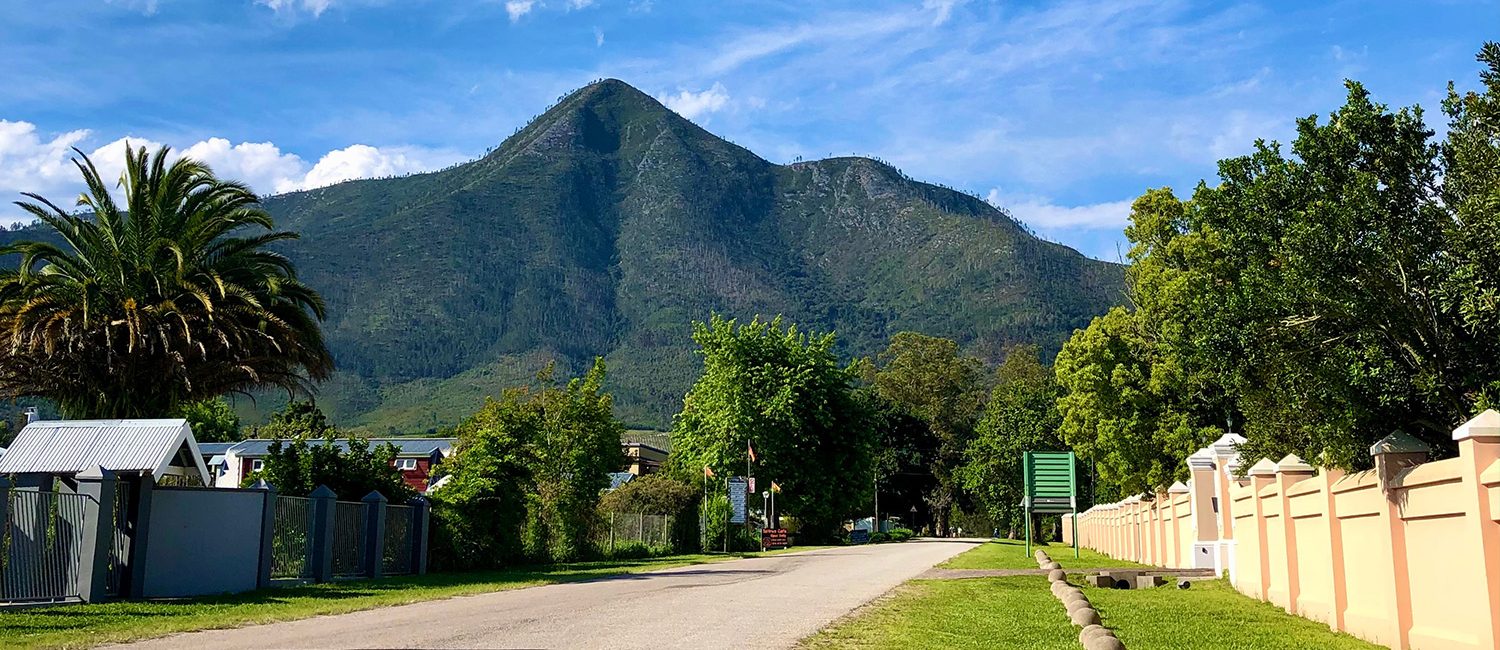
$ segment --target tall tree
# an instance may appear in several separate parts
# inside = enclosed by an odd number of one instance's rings
[[[539,375],[541,390],[522,387],[507,390],[497,399],[489,399],[481,409],[458,427],[457,455],[439,467],[450,479],[433,495],[439,531],[434,550],[444,566],[463,568],[492,567],[523,558],[542,561],[570,561],[590,553],[588,533],[593,523],[601,491],[609,484],[608,474],[625,463],[619,441],[624,428],[613,416],[611,396],[602,390],[607,368],[600,358],[588,372],[562,386],[553,385],[551,365]]]
[[[937,482],[928,496],[937,534],[946,536],[949,526],[949,515],[959,495],[957,472],[978,416],[984,389],[983,364],[977,359],[963,355],[954,341],[913,332],[900,332],[893,337],[888,347],[879,357],[881,366],[874,379],[880,395],[908,414],[925,422],[936,442],[936,447],[929,456],[929,468]]]
[[[804,535],[814,538],[832,535],[841,521],[859,511],[870,495],[872,430],[851,389],[852,373],[838,364],[833,352],[834,334],[804,334],[778,318],[768,322],[757,319],[742,325],[716,315],[707,323],[694,323],[694,339],[704,360],[703,373],[685,397],[682,412],[675,418],[671,467],[679,476],[696,478],[706,465],[721,477],[740,473],[746,466],[748,444],[757,452],[752,471],[763,480],[775,480],[783,489],[777,503],[779,509],[798,518],[804,525]]]
[[[275,386],[294,391],[328,375],[333,364],[318,327],[325,310],[319,294],[298,281],[292,262],[267,246],[297,235],[273,230],[273,224],[248,186],[217,178],[207,166],[184,157],[173,161],[165,146],[154,154],[127,146],[125,166],[119,185],[124,204],[118,203],[92,162],[80,152],[74,162],[89,190],[76,201],[82,212],[74,215],[35,193],[17,204],[54,231],[62,246],[42,241],[17,242],[0,251],[20,256],[18,269],[0,272],[0,330],[7,338],[0,360],[0,396],[30,395],[52,399],[71,417],[163,417],[180,403]]]
[[[997,384],[990,395],[976,429],[975,437],[968,446],[960,473],[962,484],[996,524],[1007,527],[1012,539],[1024,523],[1024,512],[1020,505],[1024,495],[1022,464],[1024,451],[1057,451],[1065,448],[1059,432],[1061,421],[1056,404],[1061,392],[1052,371],[1041,363],[1039,350],[1034,346],[1016,346],[1009,351],[997,372]],[[1042,527],[1033,524],[1034,534],[1040,536]]]
[[[1088,328],[1079,331],[1064,345],[1055,362],[1056,378],[1064,393],[1056,403],[1062,419],[1060,429],[1063,441],[1099,470],[1095,499],[1109,499],[1162,489],[1186,472],[1181,460],[1217,435],[1217,429],[1201,425],[1193,411],[1183,405],[1188,392],[1183,373],[1146,332],[1137,313],[1117,307],[1092,322]]]
[[[1276,143],[1257,142],[1252,154],[1220,162],[1218,186],[1201,184],[1186,203],[1159,189],[1139,199],[1127,233],[1133,242],[1130,286],[1141,311],[1135,326],[1154,347],[1153,358],[1170,361],[1192,403],[1179,410],[1195,413],[1197,424],[1237,417],[1244,422],[1247,455],[1275,457],[1290,452],[1331,465],[1356,468],[1368,464],[1367,445],[1398,427],[1441,449],[1451,450],[1450,429],[1500,396],[1493,368],[1500,364],[1500,308],[1496,308],[1500,227],[1496,206],[1496,105],[1500,98],[1500,48],[1491,42],[1480,52],[1485,90],[1461,95],[1451,89],[1443,107],[1449,118],[1448,140],[1436,142],[1417,108],[1392,111],[1374,101],[1360,84],[1350,81],[1345,105],[1325,119],[1301,118],[1288,154]]]
[[[233,409],[223,397],[180,404],[174,414],[187,420],[197,442],[231,442],[240,440],[240,421]]]

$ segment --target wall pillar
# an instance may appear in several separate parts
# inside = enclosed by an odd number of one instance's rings
[[[1345,632],[1344,612],[1347,607],[1347,587],[1345,579],[1344,548],[1342,532],[1342,524],[1337,511],[1337,502],[1332,489],[1334,485],[1344,478],[1345,472],[1340,469],[1323,468],[1322,473],[1322,484],[1320,488],[1325,505],[1331,561],[1330,566],[1332,574],[1332,600],[1329,624],[1332,629]]]
[[[1257,523],[1259,562],[1259,585],[1257,597],[1263,600],[1269,600],[1270,574],[1270,559],[1268,549],[1268,531],[1265,522],[1263,499],[1260,492],[1274,483],[1276,466],[1270,459],[1263,459],[1252,466],[1248,472],[1253,493],[1254,518]]]
[[[1301,481],[1311,478],[1315,474],[1315,469],[1296,456],[1289,454],[1277,462],[1276,477],[1286,553],[1286,603],[1285,608],[1287,612],[1296,615],[1297,611],[1297,602],[1300,595],[1300,583],[1295,521],[1292,515],[1289,493],[1290,487]]]
[[[1427,461],[1428,449],[1407,435],[1397,432],[1377,443],[1370,450],[1374,459],[1375,469],[1382,491],[1386,496],[1380,515],[1386,521],[1390,538],[1393,596],[1396,611],[1391,622],[1396,629],[1394,637],[1398,639],[1400,647],[1409,647],[1409,636],[1412,625],[1411,594],[1404,523],[1402,519],[1400,501],[1391,496],[1394,481],[1402,471]]]
[[[149,525],[154,494],[155,478],[149,474],[143,474],[135,483],[133,532],[130,545],[130,557],[127,565],[130,571],[126,584],[128,588],[123,595],[133,599],[144,598],[147,563],[147,550],[150,543],[150,530]]]
[[[1500,647],[1500,520],[1500,504],[1494,503],[1496,496],[1486,484],[1500,478],[1500,413],[1490,408],[1456,429],[1452,438],[1458,442],[1465,492],[1473,501],[1466,505],[1466,523],[1471,534],[1477,535],[1481,542],[1483,566],[1470,569],[1483,571],[1487,589],[1478,596],[1487,599],[1489,615],[1487,625],[1481,624],[1476,631],[1479,647]]]
[[[411,501],[413,521],[412,526],[413,536],[412,551],[413,555],[411,564],[413,572],[418,575],[426,574],[428,566],[429,528],[431,507],[429,499],[419,495]]]
[[[272,575],[273,549],[277,503],[278,496],[275,487],[263,479],[259,479],[252,487],[263,491],[263,501],[259,563],[257,577],[257,588],[266,588],[271,586]]]
[[[84,470],[75,476],[78,486],[78,493],[89,498],[84,502],[82,546],[80,552],[77,583],[80,599],[86,602],[101,602],[106,599],[108,566],[113,543],[115,493],[117,482],[114,472],[97,467]]]
[[[332,579],[333,534],[337,496],[327,485],[319,485],[309,496],[313,510],[312,550],[311,559],[313,582],[326,582]]]
[[[380,578],[382,574],[387,500],[381,493],[373,490],[362,499],[365,507],[364,564],[363,573],[370,578]]]

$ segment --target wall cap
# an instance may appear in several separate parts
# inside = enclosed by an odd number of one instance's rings
[[[1460,441],[1472,438],[1500,439],[1500,413],[1491,408],[1486,410],[1453,431],[1453,440]]]
[[[1215,457],[1211,448],[1205,447],[1195,452],[1186,458],[1186,463],[1190,469],[1197,470],[1212,470],[1215,462]]]
[[[1209,446],[1217,457],[1231,457],[1236,455],[1238,446],[1246,442],[1246,438],[1238,434],[1232,432],[1228,432],[1223,435],[1212,443]]]
[[[1269,459],[1264,458],[1251,466],[1247,474],[1251,476],[1265,476],[1274,475],[1277,470],[1277,464]]]
[[[1385,454],[1430,453],[1431,449],[1427,444],[1404,432],[1397,430],[1372,445],[1369,452],[1371,456],[1377,456]]]
[[[1275,464],[1275,473],[1310,473],[1316,471],[1313,467],[1305,462],[1297,456],[1293,454],[1288,454]]]
[[[1179,481],[1174,483],[1167,491],[1170,494],[1180,494],[1187,493],[1190,491],[1188,486]]]

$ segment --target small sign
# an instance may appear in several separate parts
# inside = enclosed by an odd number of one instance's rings
[[[748,492],[752,493],[756,492],[756,483],[754,477],[747,477],[748,487]]]
[[[762,531],[762,545],[766,550],[789,548],[787,529],[778,528],[774,529],[769,528]]]
[[[731,477],[727,482],[729,503],[731,509],[730,524],[742,524],[747,521],[746,501],[748,482],[742,477]]]
[[[865,529],[855,529],[850,532],[849,540],[851,544],[864,544],[869,542],[869,531]]]

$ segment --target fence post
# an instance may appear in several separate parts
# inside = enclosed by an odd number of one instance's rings
[[[114,472],[96,466],[85,470],[76,475],[79,494],[89,497],[84,502],[82,546],[80,552],[78,578],[79,598],[85,602],[101,602],[106,598],[108,570],[113,543],[116,478]]]
[[[1261,491],[1275,482],[1276,463],[1268,459],[1261,459],[1248,470],[1251,481],[1253,506],[1259,558],[1257,564],[1259,572],[1257,593],[1253,595],[1262,601],[1270,601],[1269,589],[1271,585],[1270,560],[1268,549],[1268,534],[1264,511],[1264,500],[1261,496]]]
[[[1277,463],[1276,474],[1284,541],[1283,545],[1286,555],[1286,580],[1285,591],[1286,597],[1285,610],[1292,615],[1298,615],[1298,601],[1300,597],[1300,583],[1298,553],[1295,521],[1292,515],[1289,491],[1291,487],[1301,481],[1311,478],[1316,470],[1293,454],[1288,454]]]
[[[128,587],[128,592],[120,594],[135,599],[144,598],[147,549],[150,542],[149,524],[154,495],[155,479],[151,474],[144,474],[134,482],[136,486],[133,511],[134,521],[133,534],[130,544],[128,566],[130,573],[128,580],[123,580]],[[117,483],[117,490],[125,487]],[[122,513],[116,513],[117,518]]]
[[[377,491],[373,490],[362,499],[365,507],[365,540],[364,557],[365,561],[364,574],[371,578],[380,578],[382,574],[387,498]]]
[[[277,501],[277,489],[263,479],[259,479],[252,487],[263,491],[263,506],[261,530],[260,558],[257,579],[257,588],[266,588],[270,586],[271,582]]]
[[[428,563],[429,530],[431,503],[426,497],[420,495],[409,501],[413,507],[411,513],[413,518],[412,525],[412,554],[411,569],[414,574],[421,575],[427,573]]]
[[[1487,600],[1489,615],[1487,625],[1480,623],[1474,629],[1479,647],[1500,647],[1500,523],[1500,505],[1494,502],[1496,495],[1491,487],[1500,483],[1500,412],[1489,409],[1454,430],[1453,438],[1458,444],[1466,498],[1472,499],[1466,506],[1466,528],[1479,538],[1483,566],[1470,568],[1482,571],[1487,587],[1478,597]]]
[[[319,485],[309,496],[314,511],[313,518],[313,529],[311,533],[313,551],[311,560],[312,568],[312,581],[317,582],[327,582],[332,579],[333,531],[337,496],[327,485]]]
[[[609,550],[612,557],[615,547],[615,529],[616,513],[611,510],[610,517]]]

